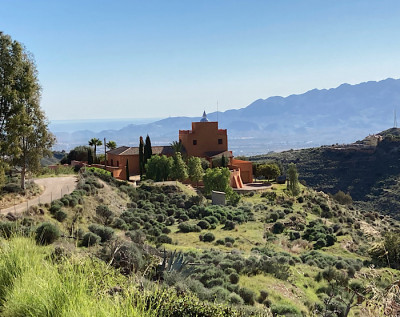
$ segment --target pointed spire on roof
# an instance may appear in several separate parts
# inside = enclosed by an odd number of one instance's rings
[[[203,113],[202,120],[201,118],[200,122],[208,122],[209,121],[207,117],[205,110]]]

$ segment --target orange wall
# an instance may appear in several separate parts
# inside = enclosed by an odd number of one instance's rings
[[[239,168],[240,170],[240,175],[243,182],[244,183],[249,183],[253,182],[253,171],[252,162],[234,159],[232,159],[232,165]]]
[[[125,169],[126,163],[128,159],[129,171],[130,175],[136,175],[140,174],[139,161],[139,155],[119,155],[107,154],[107,162],[109,166],[112,166],[117,167],[117,162],[119,162],[119,167],[123,167]],[[125,175],[125,170],[124,172]]]
[[[228,149],[227,129],[218,129],[218,122],[192,122],[192,130],[179,130],[179,140],[181,140],[184,147],[186,151],[188,156],[206,157],[206,152],[219,151],[221,152],[229,150]],[[222,144],[218,144],[218,139],[222,139]],[[197,141],[197,145],[193,145],[193,140]]]

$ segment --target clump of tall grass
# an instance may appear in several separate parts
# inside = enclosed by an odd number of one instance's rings
[[[74,255],[69,257],[62,256],[55,260],[54,246],[38,246],[32,238],[20,237],[13,237],[8,240],[0,240],[0,315],[5,317],[26,316],[66,316],[70,317],[93,316],[227,316],[238,316],[243,315],[224,305],[219,305],[202,302],[191,294],[178,296],[174,291],[160,289],[156,286],[148,290],[138,290],[134,282],[103,262],[90,257]]]

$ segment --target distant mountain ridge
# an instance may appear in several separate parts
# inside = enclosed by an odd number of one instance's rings
[[[354,85],[343,84],[336,88],[326,89],[314,89],[302,94],[280,97],[276,96],[265,99],[258,99],[246,107],[218,113],[219,127],[228,129],[229,147],[237,155],[252,155],[293,148],[300,148],[333,143],[346,143],[351,142],[366,135],[387,129],[393,124],[393,111],[396,105],[400,105],[400,79],[389,78],[381,81],[370,81]],[[178,129],[191,129],[191,121],[198,121],[201,117],[172,117],[145,124],[132,124],[124,126],[117,130],[105,130],[97,133],[88,131],[57,132],[58,148],[70,148],[76,145],[86,143],[89,138],[96,137],[114,140],[120,145],[136,145],[140,135],[149,134],[153,142],[157,145],[170,143],[178,138]],[[209,119],[213,121],[217,120],[217,112],[208,114]],[[199,109],[200,116],[203,109]]]

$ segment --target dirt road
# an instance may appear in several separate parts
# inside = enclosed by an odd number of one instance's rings
[[[56,177],[37,179],[34,180],[35,183],[44,188],[43,193],[39,196],[32,199],[28,201],[5,209],[1,209],[0,212],[2,214],[6,214],[9,212],[20,213],[26,210],[31,206],[36,205],[40,203],[49,203],[53,200],[61,198],[63,195],[71,193],[76,187],[77,177],[75,176],[66,176],[64,177]]]

